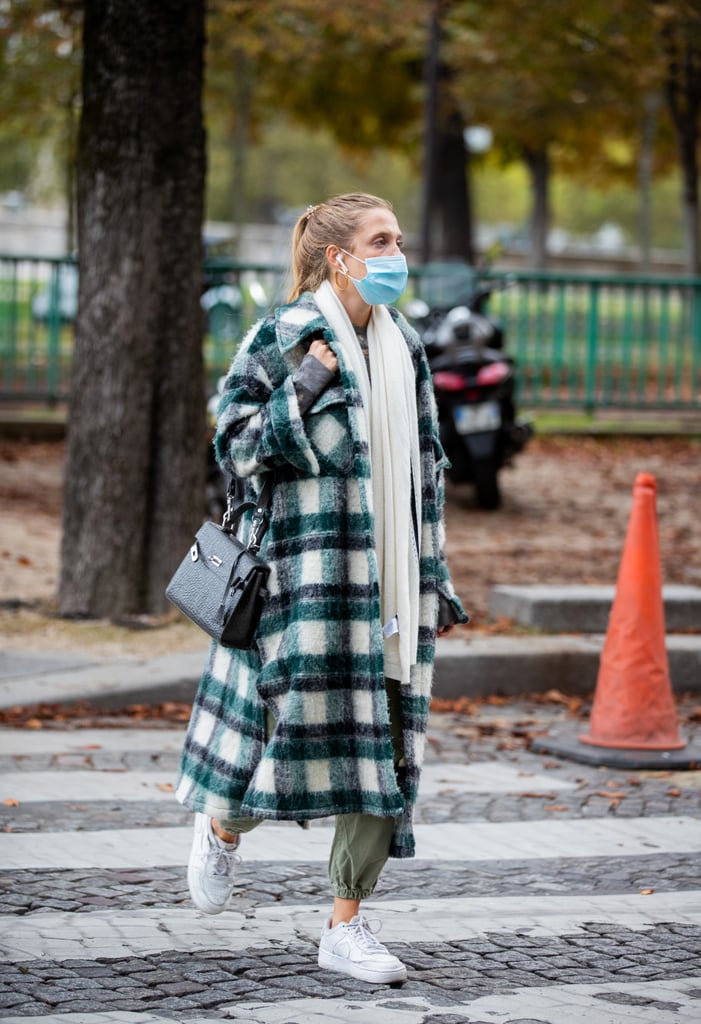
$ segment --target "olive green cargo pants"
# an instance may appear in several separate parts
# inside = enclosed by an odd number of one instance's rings
[[[369,897],[373,892],[382,870],[388,859],[391,841],[395,826],[395,819],[355,813],[336,816],[334,837],[329,858],[329,875],[334,895],[340,898],[359,900]],[[400,720],[400,683],[387,678],[386,683],[395,768],[400,766],[403,759],[403,741]],[[262,824],[262,819],[246,818],[219,820],[220,827],[233,834],[245,834]],[[269,728],[274,726],[274,721],[270,721]]]

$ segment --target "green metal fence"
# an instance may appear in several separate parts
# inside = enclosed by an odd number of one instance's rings
[[[77,303],[77,268],[74,261],[8,257],[0,257],[0,398],[53,402],[67,397],[73,341],[73,320]]]
[[[494,292],[489,306],[504,322],[510,349],[519,362],[520,401],[529,407],[582,408],[591,413],[597,408],[678,410],[701,409],[701,279],[618,276],[569,276],[557,274],[519,273],[514,287]]]
[[[503,322],[509,352],[517,359],[520,403],[528,408],[671,410],[701,410],[701,279],[517,273],[480,275],[497,286],[489,302],[489,311]],[[77,267],[72,261],[0,256],[0,400],[55,403],[68,400],[73,327],[77,301]],[[283,297],[287,285],[284,268],[220,260],[206,263],[203,273],[204,354],[211,388],[227,368],[236,346],[248,326]],[[447,305],[466,300],[475,283],[475,271],[456,266],[415,268],[404,304],[417,295],[434,304]]]

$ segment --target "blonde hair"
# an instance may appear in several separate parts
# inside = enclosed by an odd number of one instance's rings
[[[292,263],[293,285],[287,301],[293,301],[306,291],[315,291],[330,274],[326,258],[326,248],[330,245],[336,245],[342,248],[350,249],[366,211],[380,207],[393,211],[392,205],[388,201],[366,193],[348,193],[333,197],[315,206],[308,207],[295,224],[292,242]]]

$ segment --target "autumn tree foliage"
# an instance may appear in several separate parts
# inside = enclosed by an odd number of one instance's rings
[[[456,77],[456,86],[467,109],[493,127],[498,148],[504,159],[520,158],[528,167],[532,184],[531,257],[533,265],[543,267],[549,218],[549,181],[554,170],[576,177],[595,176],[600,184],[626,176],[630,182],[640,178],[641,160],[666,170],[675,158],[680,171],[687,268],[693,274],[699,273],[698,149],[701,120],[701,4],[696,0],[592,0],[584,5],[573,0],[548,0],[526,7],[518,0],[500,0],[500,4],[472,0],[450,4],[448,58],[453,67],[471,68],[471,73]],[[655,152],[644,152],[651,141],[650,118],[661,119]],[[676,156],[670,147],[671,127],[677,140]]]
[[[426,82],[433,15],[440,22],[439,82],[435,129],[436,177],[433,216],[447,249],[459,254],[462,243],[452,235],[469,215],[466,170],[470,159],[460,139],[465,125],[487,123],[495,135],[494,151],[502,160],[522,160],[529,169],[532,196],[531,251],[533,265],[543,266],[550,214],[550,180],[555,172],[603,184],[623,178],[645,190],[655,173],[678,167],[688,270],[698,272],[698,169],[701,45],[700,0],[546,0],[528,6],[517,0],[357,0],[351,5],[326,5],[310,0],[210,0],[207,10],[208,101],[213,120],[230,134],[241,182],[247,146],[261,124],[283,112],[305,125],[329,128],[345,151],[370,154],[377,146],[395,147],[412,156],[418,172],[427,170]],[[4,25],[0,7],[0,41],[15,29],[9,54],[29,56],[33,34],[21,31],[31,13],[39,48],[57,48],[51,36],[57,15],[74,20],[81,0],[17,0]],[[14,60],[8,77],[13,80],[32,64]],[[240,195],[234,191],[232,206],[241,211]],[[54,83],[49,93],[66,94]],[[51,77],[62,62],[54,60]]]

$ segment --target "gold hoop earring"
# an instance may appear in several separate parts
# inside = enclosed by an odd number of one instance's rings
[[[348,286],[349,281],[349,277],[348,273],[344,274],[340,274],[340,273],[337,269],[334,273],[334,280],[336,285],[339,290],[344,291]]]

